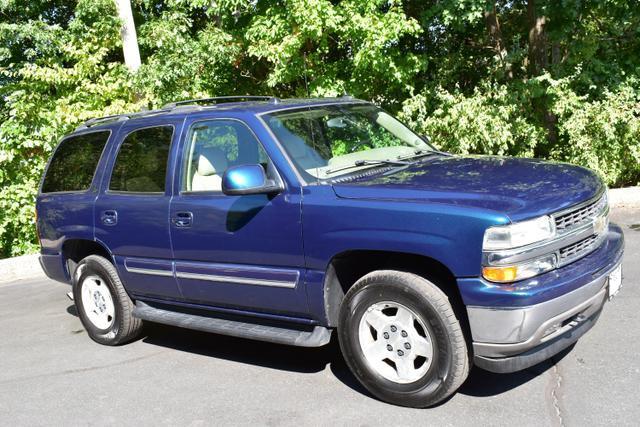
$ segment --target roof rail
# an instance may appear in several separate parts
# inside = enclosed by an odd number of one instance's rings
[[[115,122],[128,120],[131,118],[142,116],[151,115],[167,111],[170,111],[165,109],[158,110],[148,110],[132,113],[126,113],[93,118],[86,121],[76,128],[75,131],[77,131],[88,128],[93,126],[110,122]]]
[[[207,103],[230,102],[244,100],[258,100],[269,101],[274,104],[279,104],[281,99],[271,96],[220,96],[218,97],[184,100],[171,103],[165,105],[161,108],[157,110],[150,110],[131,113],[126,113],[93,118],[86,121],[76,128],[75,131],[86,129],[92,126],[109,122],[113,122],[129,120],[131,118],[155,114],[170,111],[178,106],[196,103]]]
[[[75,131],[78,131],[84,129],[103,123],[115,121],[121,121],[129,119],[129,115],[125,114],[118,114],[116,115],[112,115],[100,117],[92,118],[86,121],[76,128]]]
[[[256,100],[269,101],[275,104],[279,104],[280,100],[279,98],[271,96],[219,96],[216,97],[193,99],[186,100],[169,103],[163,106],[162,109],[172,109],[178,106],[182,105],[198,103],[210,103],[216,104],[220,102],[230,102],[246,100],[249,101]]]

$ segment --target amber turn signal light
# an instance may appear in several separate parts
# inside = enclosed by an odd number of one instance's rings
[[[482,272],[484,278],[490,281],[495,282],[511,282],[516,280],[518,268],[517,266],[508,266],[504,267],[483,267]]]

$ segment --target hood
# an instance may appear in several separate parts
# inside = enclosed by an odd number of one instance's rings
[[[506,214],[513,222],[558,211],[594,197],[604,189],[602,181],[590,170],[569,164],[548,162],[542,160],[485,156],[440,156],[431,157],[393,173],[362,177],[333,185],[336,196],[343,198],[379,199],[403,201],[420,201],[482,208]]]

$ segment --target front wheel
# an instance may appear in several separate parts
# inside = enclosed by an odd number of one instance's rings
[[[448,397],[458,389],[468,375],[469,363],[466,342],[458,319],[445,294],[434,284],[422,277],[410,273],[386,270],[373,272],[358,280],[347,293],[341,307],[338,331],[340,344],[345,360],[356,377],[371,393],[380,399],[398,405],[414,407],[425,407],[434,405]]]

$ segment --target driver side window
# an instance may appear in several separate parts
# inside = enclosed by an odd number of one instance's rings
[[[253,134],[246,125],[235,120],[212,120],[193,123],[187,136],[184,159],[182,167],[182,182],[181,186],[183,192],[222,192],[222,177],[226,169],[231,166],[247,164],[261,164],[266,170],[268,158],[262,147]]]

